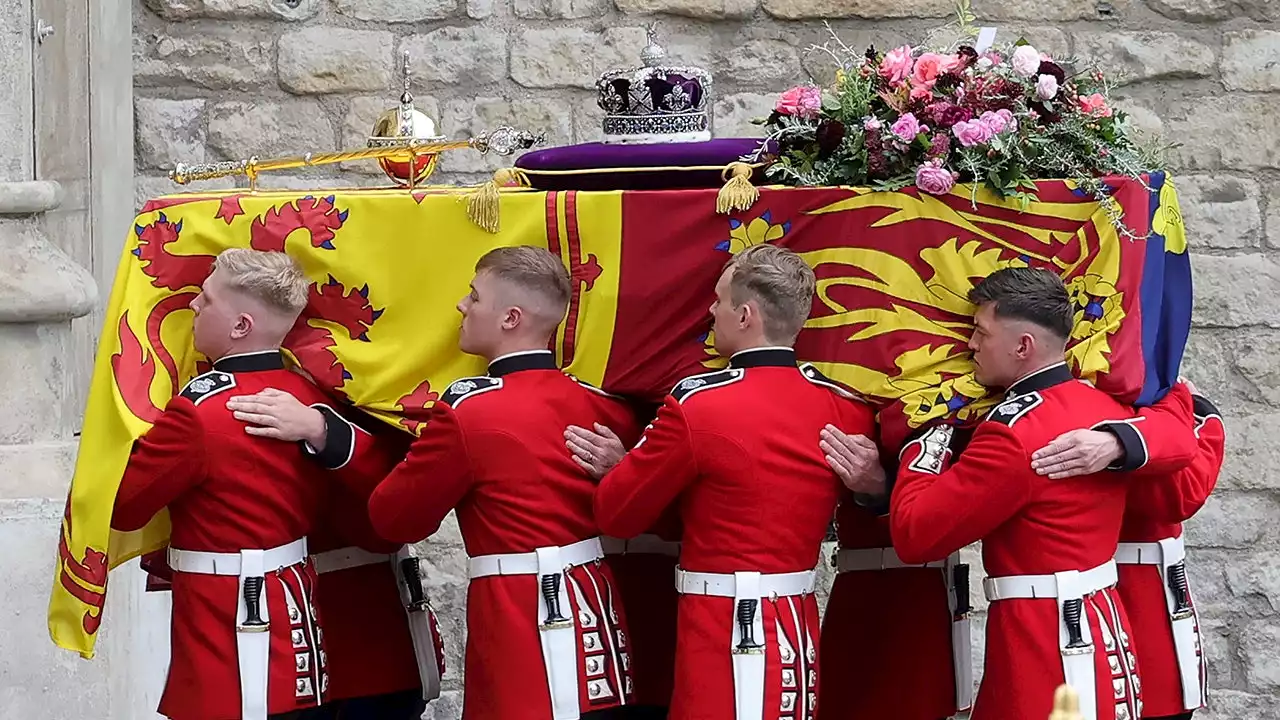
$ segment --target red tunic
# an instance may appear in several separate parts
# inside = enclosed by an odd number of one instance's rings
[[[686,571],[715,573],[758,572],[769,574],[812,571],[842,487],[818,449],[819,432],[829,423],[849,433],[871,433],[874,419],[868,406],[851,399],[809,367],[802,374],[790,349],[762,349],[736,354],[729,370],[683,380],[667,399],[639,444],[602,481],[596,500],[596,516],[606,534],[626,538],[647,531],[669,505],[678,506],[683,527],[680,565]],[[734,600],[724,596],[682,595],[679,602],[675,684],[669,715],[673,720],[732,720],[735,714],[734,679],[729,649],[733,632]],[[812,717],[818,619],[816,599],[810,594],[762,601],[765,654],[764,720]],[[783,713],[784,672],[795,680],[786,691],[794,703],[794,713]]]
[[[954,715],[957,710],[952,647],[952,623],[945,572],[942,568],[905,568],[861,570],[836,575],[822,625],[819,720],[844,720],[848,718],[893,718],[897,720],[938,720]],[[845,493],[837,512],[839,547],[851,549],[892,547],[888,519],[856,504],[851,493]]]
[[[947,470],[929,464],[922,440],[906,445],[891,500],[891,530],[895,548],[905,563],[937,560],[982,539],[985,569],[990,577],[1051,574],[1070,570],[1084,571],[1107,563],[1115,553],[1124,509],[1125,484],[1104,473],[1063,481],[1048,480],[1031,469],[1031,454],[1066,431],[1133,417],[1133,412],[1086,383],[1074,381],[1064,362],[1034,373],[1008,389],[1009,400],[994,409],[977,428],[960,458]],[[1048,717],[1055,690],[1065,680],[1059,645],[1059,611],[1056,599],[1006,599],[991,604],[988,617],[984,675],[972,715],[975,720]],[[1130,717],[1137,717],[1137,694],[1132,678],[1136,671],[1127,640],[1129,624],[1114,587],[1086,595],[1083,609],[1095,646],[1094,659],[1099,720],[1116,720],[1118,707],[1125,707]],[[1150,454],[1137,460],[1150,472],[1173,471],[1189,462],[1190,424],[1185,436],[1172,432],[1149,435],[1142,447]]]
[[[1217,409],[1205,398],[1196,396],[1194,400],[1195,432],[1198,441],[1196,454],[1190,465],[1175,474],[1135,479],[1129,483],[1125,515],[1120,537],[1121,542],[1152,542],[1182,536],[1182,522],[1193,516],[1203,505],[1214,488],[1224,457],[1225,429]],[[1165,592],[1165,579],[1159,565],[1120,564],[1119,592],[1132,623],[1138,658],[1142,669],[1143,717],[1173,716],[1185,712],[1183,695]],[[1143,410],[1141,415],[1155,417],[1153,410]],[[1177,391],[1185,393],[1185,388],[1180,385]]]
[[[272,387],[292,394],[304,403],[324,401],[322,393],[304,378],[285,369],[279,351],[225,357],[215,363],[212,371],[196,378],[170,402],[153,427],[135,445],[116,496],[112,527],[126,531],[142,528],[161,509],[168,508],[172,527],[170,545],[183,550],[226,553],[280,547],[312,533],[328,487],[295,445],[249,435],[225,406],[226,398]],[[176,720],[235,720],[241,716],[235,621],[240,597],[238,577],[175,573],[172,580],[171,660],[159,713]],[[315,706],[326,682],[312,598],[316,578],[309,563],[266,574],[265,591],[271,635],[267,706],[271,715]],[[289,621],[291,607],[300,611],[296,624]]]
[[[333,701],[422,688],[405,610],[391,559],[384,562],[318,574],[318,608],[324,619],[324,637],[330,677],[329,698]],[[343,484],[336,488],[326,509],[327,522],[313,533],[310,544],[313,555],[355,546],[375,554],[395,554],[403,545],[381,539],[373,529],[368,516],[368,499],[373,489],[402,457],[410,439],[394,430],[377,429],[374,435],[353,425],[328,404],[323,408],[329,433],[323,452],[316,457],[322,465],[338,472]]]
[[[433,534],[454,507],[468,556],[535,552],[538,548],[567,546],[601,534],[591,513],[595,484],[574,462],[563,437],[568,425],[590,428],[597,422],[612,428],[625,442],[633,441],[639,429],[629,407],[618,399],[584,385],[556,369],[551,353],[538,351],[499,358],[490,365],[490,376],[460,380],[436,403],[431,419],[403,462],[378,487],[368,505],[375,529],[386,539],[413,543]],[[538,628],[540,595],[537,574],[484,576],[470,581],[467,603],[468,630],[464,680],[464,717],[468,720],[548,720],[552,708]],[[625,668],[625,618],[614,592],[612,576],[605,564],[591,564],[571,569],[566,579],[574,590],[570,616],[602,623],[590,632],[593,649],[604,643],[606,655],[591,654],[590,666],[604,672],[586,670],[585,650],[579,653],[580,706],[583,712],[618,706],[628,691],[629,673]],[[588,676],[596,682],[599,696],[588,696]],[[580,651],[588,634],[579,621]]]

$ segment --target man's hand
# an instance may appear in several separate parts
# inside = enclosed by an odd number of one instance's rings
[[[324,416],[318,410],[304,405],[289,393],[269,388],[252,395],[231,397],[227,402],[228,409],[232,410],[234,418],[250,424],[244,428],[248,434],[286,441],[305,441],[317,452],[324,450],[327,432]]]
[[[595,432],[576,426],[569,426],[565,432],[566,443],[576,463],[590,474],[592,478],[598,480],[621,461],[627,451],[622,442],[612,430],[602,424],[594,423]]]
[[[881,496],[885,494],[886,481],[885,472],[880,462],[879,452],[875,443],[864,435],[848,435],[831,425],[827,425],[820,433],[820,449],[824,452],[826,460],[846,487],[853,492],[873,496]]]
[[[1184,377],[1179,377],[1179,382],[1183,383],[1187,388],[1193,395],[1200,395],[1197,388],[1192,382],[1192,381]]]
[[[1123,450],[1117,437],[1109,432],[1081,429],[1077,429],[1062,434],[1032,455],[1032,468],[1039,474],[1054,480],[1099,473],[1121,458]]]

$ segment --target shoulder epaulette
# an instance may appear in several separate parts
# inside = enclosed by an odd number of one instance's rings
[[[229,389],[234,388],[236,384],[234,377],[231,373],[221,372],[216,370],[204,373],[192,379],[179,394],[197,405],[207,398]]]
[[[487,392],[501,388],[503,383],[502,379],[486,376],[476,376],[458,379],[448,387],[440,401],[455,409],[466,399]]]
[[[681,403],[685,402],[693,395],[706,389],[720,387],[739,381],[745,376],[741,369],[732,368],[719,371],[691,376],[680,381],[669,394]]]
[[[585,381],[584,381],[569,373],[564,374],[584,388],[596,394],[611,398],[612,399],[623,399],[622,397],[608,392]]]
[[[826,376],[811,363],[804,363],[799,366],[802,375],[812,383],[826,388],[845,398],[862,401],[864,399],[845,386]]]
[[[1033,409],[1043,403],[1043,397],[1037,392],[1031,392],[1005,401],[990,411],[984,420],[995,422],[1012,427],[1016,421],[1028,414]]]

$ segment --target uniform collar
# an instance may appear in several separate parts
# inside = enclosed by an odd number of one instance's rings
[[[1046,367],[1024,376],[1009,386],[1006,392],[1006,397],[1013,397],[1045,389],[1072,380],[1073,376],[1065,361]]]
[[[527,370],[558,370],[553,353],[549,350],[531,350],[505,354],[491,361],[488,367],[488,375],[492,377],[501,377],[515,372]]]
[[[277,349],[235,354],[222,357],[213,363],[213,369],[223,372],[237,373],[284,369],[285,365],[281,351]]]
[[[766,367],[797,367],[795,349],[784,347],[762,347],[744,350],[734,354],[730,360],[730,367],[737,368]]]

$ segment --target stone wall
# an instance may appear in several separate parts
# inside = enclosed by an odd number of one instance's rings
[[[887,47],[910,41],[943,22],[955,3],[944,0],[134,0],[138,200],[175,189],[163,176],[175,163],[361,146],[376,117],[398,96],[398,53],[410,50],[419,106],[438,120],[445,135],[460,137],[505,123],[546,133],[552,145],[596,140],[601,132],[592,84],[598,72],[637,61],[644,39],[643,25],[656,19],[670,58],[710,68],[715,76],[714,129],[722,137],[752,132],[748,119],[767,113],[774,93],[825,69],[821,55],[806,48],[825,39],[824,18],[851,44]],[[1128,76],[1116,93],[1141,125],[1180,143],[1171,158],[1190,232],[1196,277],[1195,328],[1188,352],[1186,373],[1222,404],[1230,432],[1229,459],[1214,497],[1189,527],[1195,585],[1208,633],[1213,709],[1202,716],[1218,720],[1275,717],[1280,684],[1280,455],[1280,412],[1280,275],[1280,150],[1280,31],[1280,4],[1271,0],[972,0],[981,22],[1024,35],[1046,52],[1096,57]],[[456,716],[464,573],[455,526],[432,551],[437,602],[448,610],[445,626],[450,646],[449,692],[434,710],[436,718]],[[383,181],[373,165],[263,179],[264,186],[366,185]],[[436,181],[481,182],[503,161],[460,151],[444,158]]]

